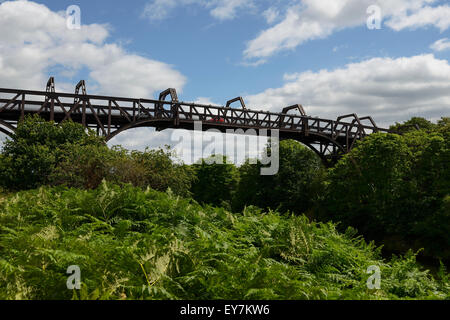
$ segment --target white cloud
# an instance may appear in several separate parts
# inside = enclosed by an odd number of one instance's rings
[[[412,29],[416,29],[428,26],[433,26],[437,28],[442,32],[448,29],[450,25],[450,7],[446,5],[435,7],[424,7],[409,15],[403,14],[394,17],[386,23],[389,27],[397,31],[402,30],[406,28]]]
[[[170,142],[170,138],[172,130],[165,130],[160,132],[156,132],[155,128],[136,128],[134,129],[127,130],[114,137],[108,144],[109,146],[120,145],[125,147],[130,150],[135,150],[144,151],[147,147],[155,149],[156,148],[163,147],[167,144],[171,144]]]
[[[278,9],[273,7],[271,7],[269,8],[263,12],[263,15],[269,25],[273,23],[278,19],[279,15],[280,14]]]
[[[153,0],[146,3],[143,13],[143,17],[147,18],[151,21],[156,21],[163,20],[169,17],[171,12],[178,6],[196,5],[208,9],[211,15],[215,18],[221,20],[228,20],[233,19],[238,15],[238,11],[245,8],[249,8],[254,7],[253,0]]]
[[[123,55],[123,56],[105,65],[100,66],[91,72],[91,77],[98,82],[103,92],[113,95],[119,94],[134,97],[151,97],[154,93],[170,87],[177,88],[180,93],[185,82],[185,78],[178,72],[172,69],[172,67],[164,63],[134,55]]]
[[[221,104],[215,102],[210,99],[212,98],[204,97],[198,97],[194,102],[198,104],[207,105],[211,105],[220,106]]]
[[[444,5],[437,7],[430,7],[438,0],[320,0],[299,0],[291,2],[285,10],[284,19],[275,25],[263,31],[255,38],[248,42],[243,57],[248,61],[254,60],[265,61],[271,56],[281,51],[291,50],[308,41],[327,37],[333,33],[342,29],[365,25],[368,19],[367,8],[372,5],[379,5],[386,26],[398,31],[406,28],[411,29],[429,26],[434,26],[442,31],[448,29],[450,25],[450,6]]]
[[[88,70],[89,77],[87,85],[88,93],[104,94],[120,96],[151,98],[155,92],[171,87],[181,90],[186,81],[185,77],[168,64],[129,53],[118,44],[105,42],[109,34],[108,26],[95,24],[83,25],[81,30],[68,30],[65,17],[58,13],[49,10],[46,6],[29,1],[0,2],[0,87],[44,90],[50,71],[56,76],[57,91],[73,92],[75,83],[65,83],[57,80],[62,77],[75,74],[82,68]],[[148,145],[156,147],[155,142],[162,142],[164,137],[148,128],[144,131],[134,130],[120,134],[118,142],[129,148],[143,149]],[[5,137],[0,134],[0,143]]]
[[[246,97],[250,108],[258,108],[262,106],[271,111],[280,112],[283,107],[298,103],[304,105],[309,115],[332,119],[344,114],[356,113],[362,116],[371,115],[381,125],[388,126],[396,121],[404,121],[413,116],[422,116],[433,120],[450,115],[450,66],[448,61],[436,59],[432,54],[393,59],[389,58],[376,58],[348,65],[343,68],[332,70],[322,70],[318,72],[309,71],[295,74],[285,75],[285,84],[279,88],[268,89],[261,93]]]
[[[443,38],[433,43],[430,47],[432,50],[440,52],[442,51],[449,50],[450,48],[450,40],[447,38]]]
[[[216,1],[215,7],[210,12],[212,16],[220,20],[226,20],[235,18],[238,10],[243,8],[252,6],[252,1],[246,0],[222,0],[220,1]]]
[[[167,18],[172,10],[177,6],[178,2],[179,1],[173,0],[154,0],[154,1],[147,3],[145,7],[144,6],[143,16],[147,18],[152,21],[154,21],[163,20]]]
[[[55,74],[57,88],[68,88],[70,84],[58,82],[58,76],[74,74],[83,68],[89,72],[88,90],[95,88],[95,93],[145,97],[151,97],[157,91],[170,87],[182,88],[186,80],[184,76],[167,64],[129,53],[118,44],[105,42],[109,35],[108,26],[96,24],[82,25],[81,30],[69,30],[66,26],[66,19],[62,14],[51,11],[46,6],[29,1],[0,2],[0,87],[19,87],[29,89],[44,89],[50,70]]]
[[[329,34],[331,30],[329,26],[322,24],[318,21],[305,21],[299,12],[299,5],[288,10],[285,18],[283,21],[261,33],[257,38],[249,42],[245,51],[244,54],[247,59],[255,58],[259,60],[263,60],[281,50],[292,49],[304,42],[311,39],[323,37]]]

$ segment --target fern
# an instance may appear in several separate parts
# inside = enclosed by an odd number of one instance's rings
[[[170,190],[166,193],[132,187],[128,185],[118,186],[103,182],[98,189],[87,191],[59,188],[44,188],[3,196],[0,200],[0,299],[226,299],[444,299],[449,297],[449,276],[443,268],[436,279],[418,266],[413,253],[387,261],[380,258],[380,249],[356,236],[353,229],[342,234],[338,232],[335,225],[310,222],[307,218],[262,211],[255,207],[248,207],[240,214],[234,214],[224,209],[198,205],[194,200],[177,197]],[[81,266],[82,290],[71,291],[66,288],[67,268],[71,265]],[[367,289],[367,266],[378,265],[382,273],[382,289],[373,291]]]

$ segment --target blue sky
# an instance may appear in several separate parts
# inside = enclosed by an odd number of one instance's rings
[[[0,86],[44,89],[46,77],[55,76],[58,91],[72,91],[79,79],[87,79],[89,93],[94,93],[149,98],[168,87],[178,88],[182,100],[224,104],[228,99],[242,95],[250,108],[278,111],[289,104],[302,103],[310,115],[331,118],[348,113],[373,116],[383,126],[415,116],[422,116],[432,120],[450,115],[450,7],[447,1],[431,0],[230,0],[184,0],[84,1],[49,0],[45,1],[0,1]],[[116,142],[129,147],[142,149],[146,146],[155,146],[167,140],[169,136],[140,128],[118,138]],[[64,13],[69,5],[78,5],[81,10],[81,30],[66,30]],[[369,30],[367,8],[375,4],[381,11],[381,29]],[[148,134],[155,135],[153,141],[148,143]]]
[[[271,57],[268,63],[254,67],[246,66],[242,55],[247,43],[269,27],[262,13],[270,7],[273,1],[258,1],[255,8],[241,10],[233,19],[221,20],[211,16],[210,9],[197,4],[187,5],[180,5],[171,10],[165,19],[151,20],[143,16],[144,9],[151,1],[146,0],[122,1],[86,0],[82,1],[62,0],[52,1],[35,1],[45,5],[54,12],[62,11],[72,4],[77,4],[82,9],[82,24],[107,24],[110,31],[108,42],[120,42],[129,51],[143,56],[170,64],[188,78],[182,96],[186,100],[194,100],[199,97],[209,97],[214,102],[223,103],[230,97],[257,93],[269,88],[280,87],[283,83],[283,74],[290,73],[338,68],[350,63],[360,61],[372,57],[402,57],[434,52],[429,47],[431,43],[449,36],[448,30],[443,32],[431,26],[425,28],[397,31],[384,27],[380,30],[369,30],[364,24],[339,31],[326,38],[310,41],[294,49]],[[72,80],[79,78],[89,78],[87,70],[81,70]],[[436,57],[448,59],[450,55],[450,50],[436,54]],[[369,16],[364,12],[360,12],[363,17]]]

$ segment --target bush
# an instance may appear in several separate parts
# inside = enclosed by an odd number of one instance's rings
[[[87,146],[71,146],[63,151],[63,157],[52,173],[50,179],[51,185],[62,185],[68,187],[91,189],[97,188],[103,180],[119,184],[129,183],[136,187],[146,188],[150,187],[156,190],[165,191],[169,188],[178,195],[188,196],[193,176],[192,170],[187,166],[175,163],[171,158],[173,155],[170,149],[148,150],[144,152],[134,151],[130,152],[119,146],[109,149],[106,145],[96,146],[89,145]]]
[[[130,162],[123,162],[114,164],[116,169],[112,174],[119,177],[121,182],[131,182],[135,185],[140,186],[149,186],[155,190],[162,191],[166,191],[169,187],[176,195],[187,196],[191,196],[190,192],[191,186],[195,178],[195,174],[193,168],[177,161],[175,157],[175,152],[168,147],[164,149],[161,148],[156,150],[146,149],[145,152],[133,151],[129,154]],[[143,180],[139,182],[136,178],[143,169]],[[122,152],[126,153],[123,149]],[[125,173],[128,177],[124,175]]]
[[[119,154],[111,150],[105,145],[95,146],[97,145],[68,145],[62,147],[62,155],[61,159],[51,173],[49,179],[49,184],[55,186],[61,185],[75,188],[94,189],[98,187],[103,180],[110,176],[112,168],[112,163],[117,161]]]
[[[326,207],[324,218],[342,222],[344,226],[354,226],[370,239],[382,241],[388,250],[403,251],[407,248],[424,249],[423,255],[444,259],[450,259],[450,235],[449,214],[443,200],[450,192],[450,171],[448,167],[450,160],[450,142],[440,132],[420,130],[410,132],[402,136],[387,134],[373,134],[362,141],[329,172],[329,182],[323,206]]]
[[[0,184],[4,187],[10,190],[17,190],[32,189],[43,185],[48,184],[50,175],[55,167],[62,159],[66,150],[70,149],[74,146],[82,147],[87,146],[98,146],[104,143],[103,139],[96,136],[92,130],[86,131],[82,125],[67,121],[58,126],[53,122],[48,122],[36,115],[32,117],[28,116],[20,123],[12,138],[7,138],[4,143],[0,165]]]
[[[127,186],[120,187],[104,183],[96,190],[85,191],[74,189],[46,188],[18,193],[0,201],[0,299],[265,299],[449,299],[449,283],[447,274],[442,270],[440,281],[436,280],[417,266],[413,253],[389,263],[382,260],[379,255],[380,250],[358,238],[351,229],[341,235],[333,224],[311,223],[303,216],[287,216],[250,207],[240,214],[233,214],[223,209],[199,205],[191,200],[176,197],[171,193],[164,193]],[[67,267],[76,264],[81,268],[82,290],[73,292],[66,289]],[[372,265],[380,266],[382,278],[381,290],[369,290],[366,285],[369,276],[365,271]]]
[[[283,212],[290,211],[299,214],[306,213],[314,208],[315,204],[323,192],[325,174],[325,170],[319,157],[311,150],[296,141],[290,140],[280,141],[279,149],[280,165],[279,172],[273,176],[261,176],[260,171],[262,165],[259,161],[257,165],[246,163],[239,168],[240,178],[236,193],[234,199],[234,207],[236,211],[241,211],[246,205],[255,205],[259,207],[277,209]]]
[[[220,155],[216,155],[206,159],[201,159],[198,163],[193,165],[195,175],[195,179],[192,186],[192,192],[194,199],[201,203],[210,204],[219,206],[223,204],[227,206],[231,205],[232,198],[235,191],[238,179],[238,173],[234,164],[228,162],[227,157]],[[213,161],[218,159],[219,164]]]
[[[433,123],[429,121],[424,118],[418,117],[414,117],[409,120],[403,123],[404,124],[397,123],[389,128],[393,131],[402,134],[413,131],[420,130],[428,132],[432,131],[436,129],[436,124]]]
[[[97,137],[92,130],[86,130],[82,125],[68,121],[58,125],[35,116],[26,118],[19,125],[12,138],[6,140],[0,159],[0,186],[10,190],[23,190],[36,188],[44,185],[63,186],[78,188],[95,189],[104,180],[116,183],[128,183],[145,188],[149,186],[156,190],[165,191],[170,188],[178,195],[188,196],[193,176],[193,172],[191,168],[173,161],[173,152],[169,149],[138,151],[129,152],[119,146],[109,149],[101,137]]]

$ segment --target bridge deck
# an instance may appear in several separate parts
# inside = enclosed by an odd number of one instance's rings
[[[228,130],[249,129],[255,129],[257,134],[262,130],[279,130],[280,139],[293,138],[309,146],[324,159],[335,159],[344,153],[349,152],[356,141],[375,132],[388,132],[388,130],[377,127],[373,120],[369,117],[361,118],[354,114],[341,117],[336,120],[317,118],[304,115],[258,111],[246,109],[241,98],[243,109],[238,109],[229,107],[206,105],[178,101],[175,90],[171,89],[158,100],[90,95],[84,93],[79,94],[77,85],[77,92],[73,94],[50,91],[36,91],[0,88],[0,131],[10,135],[15,129],[19,121],[29,114],[37,114],[47,120],[52,120],[58,123],[69,119],[94,129],[109,140],[124,130],[139,127],[155,127],[159,130],[170,128],[181,128],[193,130],[195,121],[201,121],[203,130],[214,128],[224,132]],[[172,101],[164,101],[169,92],[172,97]],[[371,123],[364,123],[367,119]]]

